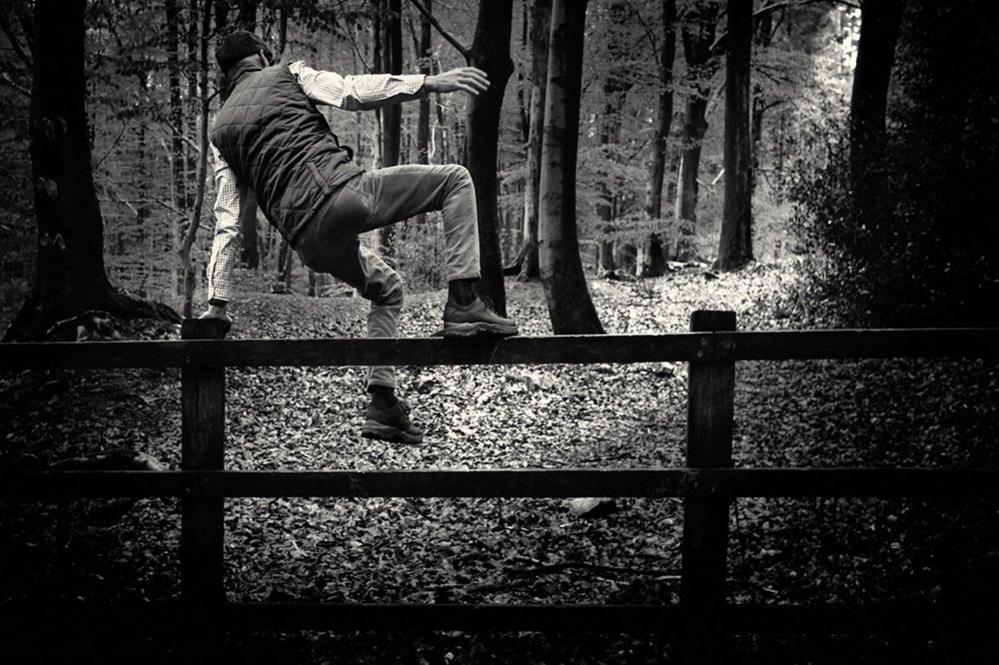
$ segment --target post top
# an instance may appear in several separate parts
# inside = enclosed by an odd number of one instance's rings
[[[696,310],[691,313],[690,324],[690,330],[694,332],[721,331],[732,331],[736,330],[736,312],[727,310]]]
[[[185,318],[182,323],[181,332],[182,339],[223,339],[227,330],[227,322],[220,319]]]

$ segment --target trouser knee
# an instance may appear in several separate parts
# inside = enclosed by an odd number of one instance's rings
[[[472,184],[472,179],[469,171],[465,166],[457,164],[449,164],[444,167],[447,171],[447,175],[449,182],[452,187],[466,186]]]
[[[363,294],[374,305],[382,307],[401,307],[404,300],[404,288],[402,280],[397,273],[392,272],[386,279],[375,284],[369,284]]]

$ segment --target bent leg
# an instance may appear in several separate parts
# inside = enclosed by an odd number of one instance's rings
[[[477,218],[474,185],[466,167],[453,165],[403,165],[366,172],[351,184],[370,197],[371,215],[362,230],[366,231],[392,224],[422,213],[439,210],[442,214],[445,240],[445,274],[447,280],[474,279],[480,276]]]

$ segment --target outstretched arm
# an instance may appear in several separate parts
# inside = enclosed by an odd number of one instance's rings
[[[315,103],[333,106],[348,111],[367,110],[416,99],[429,92],[465,91],[474,94],[485,90],[489,84],[485,73],[473,67],[463,67],[433,76],[381,74],[343,76],[334,72],[311,69],[300,60],[289,65],[289,70],[297,79],[306,95]]]
[[[240,206],[240,197],[235,175],[216,148],[211,145],[215,164],[215,175],[217,190],[216,202],[213,209],[216,219],[216,229],[213,241],[211,255],[207,268],[209,308],[201,318],[219,318],[230,322],[226,306],[231,297],[231,278],[234,266],[238,260],[240,245],[240,231],[238,221]]]

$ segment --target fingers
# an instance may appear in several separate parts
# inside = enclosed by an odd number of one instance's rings
[[[483,91],[489,87],[490,83],[488,79],[488,75],[484,71],[474,67],[466,67],[464,70],[465,75],[478,87]]]
[[[462,67],[449,71],[444,76],[448,79],[449,89],[465,91],[471,94],[476,95],[487,90],[490,85],[487,73],[480,69],[473,67]]]

